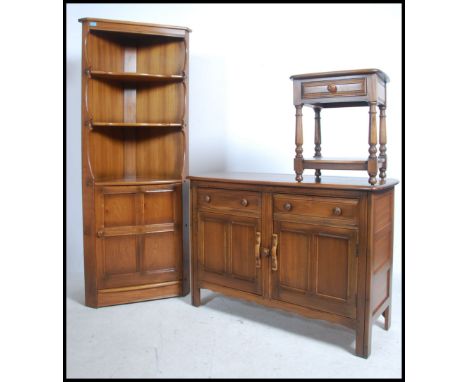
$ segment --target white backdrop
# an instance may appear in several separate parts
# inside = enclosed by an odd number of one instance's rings
[[[81,111],[81,24],[77,21],[81,16],[186,26],[192,29],[190,37],[190,112],[189,119],[190,141],[190,162],[189,173],[193,175],[211,171],[235,171],[293,173],[295,109],[292,102],[292,81],[288,78],[294,74],[347,69],[378,68],[389,74],[387,116],[389,169],[388,177],[401,179],[401,100],[402,94],[401,61],[401,5],[328,4],[256,5],[111,4],[68,4],[67,9],[67,263],[69,272],[83,272],[80,127]],[[322,111],[322,154],[329,156],[343,156],[364,157],[368,155],[367,146],[368,112],[366,108],[326,110]],[[399,276],[401,264],[401,185],[396,187],[395,212],[394,273]],[[304,108],[304,156],[313,156],[313,110]],[[323,171],[323,174],[346,175],[368,177],[365,172]]]

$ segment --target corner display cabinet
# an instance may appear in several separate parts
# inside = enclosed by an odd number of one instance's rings
[[[95,307],[174,296],[186,295],[189,291],[188,270],[183,264],[188,264],[188,252],[183,243],[182,192],[188,167],[187,154],[189,36],[190,28],[85,18],[79,20],[82,24],[82,171],[85,279],[85,302],[87,306]]]

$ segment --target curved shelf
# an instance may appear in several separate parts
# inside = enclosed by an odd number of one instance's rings
[[[101,79],[118,81],[125,82],[132,82],[155,83],[169,83],[180,82],[185,79],[185,75],[181,74],[166,75],[158,74],[141,73],[125,72],[110,72],[94,70],[87,71],[92,78],[97,79]]]
[[[95,121],[91,122],[92,127],[159,127],[163,128],[170,127],[183,127],[183,123],[142,123],[120,122],[93,122]]]

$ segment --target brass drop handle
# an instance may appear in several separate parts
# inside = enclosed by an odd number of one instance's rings
[[[337,91],[337,86],[334,84],[328,84],[327,88],[329,92],[334,93],[338,92]]]
[[[204,199],[206,203],[207,201],[207,203],[211,202],[211,197],[208,195],[206,195]]]
[[[256,232],[256,236],[255,251],[255,260],[256,268],[260,268],[261,267],[260,254],[261,236],[261,234],[260,232]]]
[[[103,230],[99,230],[97,233],[98,238],[100,238],[104,236],[104,231]]]
[[[241,200],[241,205],[245,207],[248,206],[248,200],[244,198]]]
[[[337,216],[339,216],[343,213],[342,212],[341,208],[337,207],[336,206],[333,210],[333,214]]]
[[[272,271],[276,271],[278,270],[277,251],[278,240],[278,236],[277,234],[273,234],[272,237],[272,246],[271,250],[272,266]]]
[[[291,203],[287,202],[289,203],[285,203],[283,206],[283,207],[286,211],[290,211],[292,210],[292,206]]]

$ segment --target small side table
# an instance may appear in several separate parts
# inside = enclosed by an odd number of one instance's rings
[[[366,170],[369,175],[369,182],[372,186],[377,183],[378,172],[381,182],[385,182],[387,165],[386,111],[386,85],[390,78],[383,72],[377,69],[363,69],[356,70],[314,73],[295,75],[290,77],[293,81],[294,103],[296,110],[296,155],[294,161],[294,169],[296,173],[296,181],[301,182],[304,169],[315,169],[316,180],[320,181],[321,169],[338,170]],[[355,106],[369,106],[369,155],[367,159],[332,158],[322,157],[321,150],[321,134],[320,113],[322,108],[349,107]],[[302,109],[304,105],[313,107],[315,114],[315,154],[313,159],[303,159],[303,142]],[[376,110],[378,106],[380,111],[379,136],[379,155],[377,158],[377,131]]]

